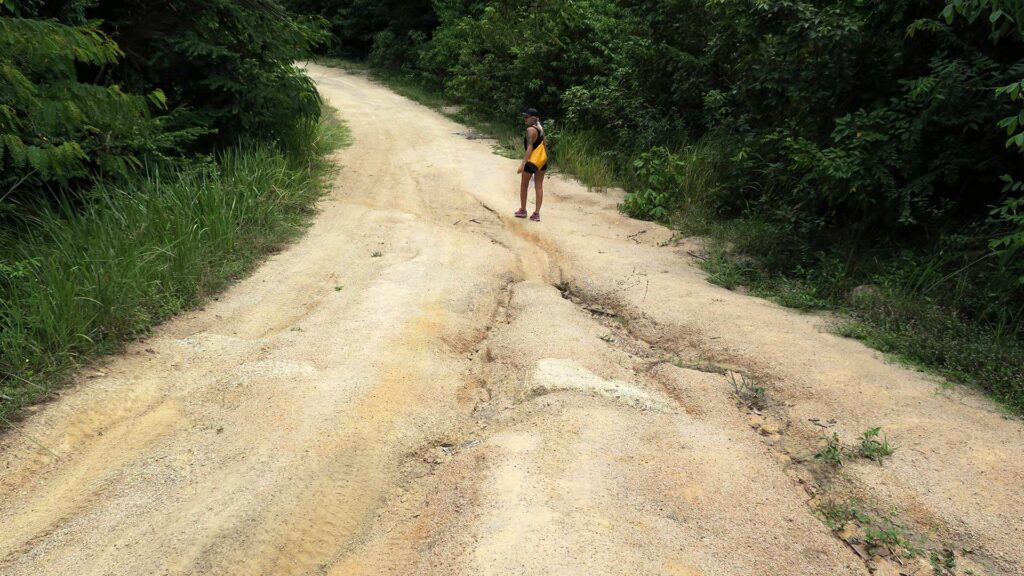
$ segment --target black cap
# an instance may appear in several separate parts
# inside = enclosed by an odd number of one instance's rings
[[[526,117],[539,117],[539,112],[534,108],[527,108],[527,109],[523,111],[523,116]]]

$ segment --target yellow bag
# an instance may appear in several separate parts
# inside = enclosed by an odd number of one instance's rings
[[[542,141],[531,153],[528,161],[539,169],[544,168],[548,161],[548,156],[546,148],[546,142]]]

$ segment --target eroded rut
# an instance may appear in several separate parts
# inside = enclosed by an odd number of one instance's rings
[[[121,356],[82,372],[80,382],[0,439],[0,574],[204,574],[685,575],[960,574],[1024,574],[1023,426],[975,395],[885,362],[873,351],[828,333],[825,321],[709,285],[664,228],[623,218],[614,209],[620,195],[593,193],[566,179],[549,178],[543,224],[515,220],[515,161],[494,156],[487,140],[465,138],[463,128],[364,79],[340,71],[310,66],[322,92],[349,119],[357,144],[337,157],[344,168],[309,234],[207,307],[175,319]],[[863,430],[880,425],[899,448],[881,464],[856,458],[837,468],[814,457],[825,435],[852,447]]]

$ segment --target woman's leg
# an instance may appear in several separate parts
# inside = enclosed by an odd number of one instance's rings
[[[520,192],[521,206],[521,210],[526,211],[528,191],[530,180],[533,175],[524,171],[521,175],[521,183]]]
[[[534,211],[538,213],[540,212],[543,200],[543,184],[545,173],[544,171],[538,171],[535,176],[536,207]]]

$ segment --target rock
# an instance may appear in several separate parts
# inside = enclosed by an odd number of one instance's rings
[[[769,418],[761,425],[760,429],[760,433],[765,436],[778,435],[781,429],[780,425],[776,420]]]
[[[858,542],[862,540],[864,536],[864,532],[862,527],[852,522],[847,522],[837,534],[838,537],[847,542]]]
[[[878,560],[874,563],[873,576],[900,576],[900,567],[896,564],[888,560]]]
[[[815,459],[816,450],[801,450],[791,454],[793,461],[798,463],[812,461]]]
[[[878,295],[880,291],[878,287],[873,285],[860,285],[851,290],[849,297],[851,300],[855,300],[863,298],[869,298]]]
[[[929,562],[919,557],[910,561],[910,563],[902,569],[901,574],[905,576],[929,576],[932,574],[933,570]]]
[[[868,551],[866,546],[862,543],[850,543],[850,546],[859,557],[863,560],[867,562],[871,562],[871,557]]]
[[[879,557],[881,558],[888,557],[892,554],[888,549],[882,546],[873,546],[869,549],[869,553],[873,556]]]
[[[757,429],[761,427],[764,423],[764,418],[760,416],[756,415],[750,415],[748,418],[748,423],[752,428]]]

